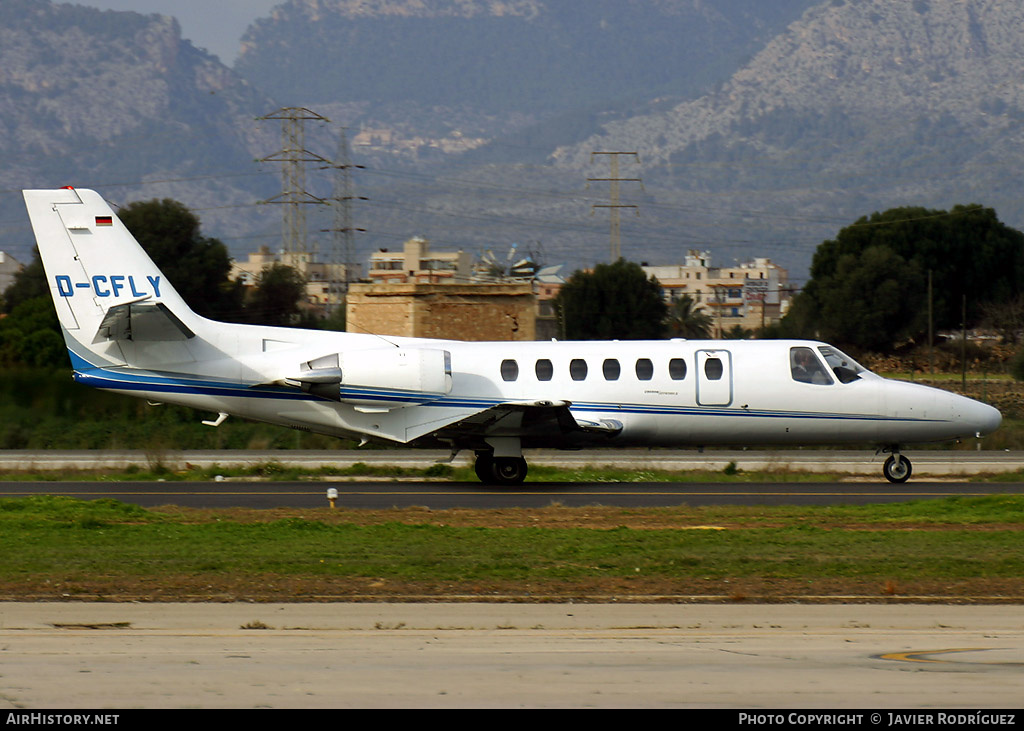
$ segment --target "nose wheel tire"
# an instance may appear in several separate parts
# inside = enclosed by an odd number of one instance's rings
[[[905,457],[901,455],[891,455],[885,462],[883,466],[883,473],[886,479],[892,483],[904,483],[910,478],[912,471],[912,466],[910,461]]]

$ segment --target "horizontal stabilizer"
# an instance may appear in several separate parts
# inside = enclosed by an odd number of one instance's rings
[[[196,336],[164,303],[148,303],[140,301],[116,305],[108,309],[103,318],[92,342],[96,344],[107,340],[129,340],[137,342],[160,342],[188,340]]]

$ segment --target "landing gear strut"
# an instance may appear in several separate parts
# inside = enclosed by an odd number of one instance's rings
[[[476,456],[475,471],[480,480],[486,484],[506,486],[519,485],[524,481],[528,470],[527,461],[522,457],[495,457],[492,452],[478,452]]]
[[[903,456],[896,449],[892,449],[892,455],[888,457],[883,466],[883,474],[888,481],[892,483],[903,483],[907,481],[911,475],[912,471],[912,466],[910,460]]]

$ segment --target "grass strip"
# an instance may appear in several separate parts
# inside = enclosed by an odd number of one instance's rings
[[[1016,497],[962,498],[846,508],[759,508],[761,520],[751,522],[746,511],[721,508],[704,512],[690,508],[664,509],[649,516],[653,530],[638,511],[606,509],[600,527],[588,527],[586,516],[599,508],[561,508],[577,520],[568,527],[501,526],[501,519],[488,526],[451,524],[452,513],[393,512],[379,523],[320,509],[273,520],[253,519],[227,511],[152,511],[107,499],[92,501],[42,496],[0,500],[0,586],[11,592],[102,580],[114,586],[138,581],[264,587],[281,580],[325,582],[367,579],[441,585],[452,591],[497,583],[512,586],[541,582],[577,586],[614,579],[618,581],[655,580],[658,586],[686,587],[701,582],[781,580],[805,585],[849,581],[873,584],[996,581],[1021,593],[1024,553],[1020,530],[1024,525],[1024,500]],[[719,530],[692,530],[694,524],[718,516]]]

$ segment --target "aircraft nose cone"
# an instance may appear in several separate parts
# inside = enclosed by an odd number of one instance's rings
[[[993,432],[1001,425],[1002,417],[998,409],[986,404],[977,403],[977,412],[974,416],[974,421],[977,426],[976,433],[983,436]]]
[[[973,435],[984,436],[994,431],[1000,426],[1002,419],[1001,413],[995,407],[961,396],[954,405],[954,415],[969,428]]]

